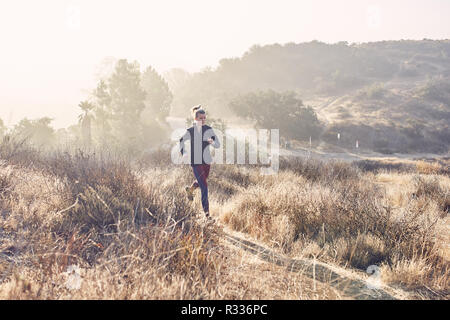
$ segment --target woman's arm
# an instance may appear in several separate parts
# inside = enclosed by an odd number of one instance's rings
[[[219,148],[220,146],[220,142],[215,133],[213,130],[214,129],[210,129],[212,130],[212,134],[211,139],[214,141],[211,143],[214,148]]]
[[[180,138],[179,143],[179,148],[181,155],[184,155],[184,150],[185,152],[184,146],[184,142],[191,139],[190,134],[188,130],[186,130],[185,134]]]

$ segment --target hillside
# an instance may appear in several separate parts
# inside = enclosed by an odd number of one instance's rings
[[[198,73],[188,74],[176,69],[164,75],[174,94],[172,115],[185,116],[189,107],[202,102],[214,116],[230,120],[235,116],[229,107],[229,102],[239,95],[260,90],[295,91],[306,105],[310,105],[315,109],[324,125],[322,141],[352,149],[357,139],[361,147],[385,153],[400,152],[427,152],[446,153],[450,144],[450,40],[425,40],[419,41],[404,40],[356,44],[344,42],[329,44],[319,42],[278,44],[251,47],[242,57],[222,59],[216,69],[208,68]],[[342,139],[337,141],[336,136],[339,131]]]

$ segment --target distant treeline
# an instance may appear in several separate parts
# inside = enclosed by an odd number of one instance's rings
[[[9,135],[17,139],[42,147],[53,147],[63,145],[86,147],[105,147],[122,151],[132,154],[144,151],[149,148],[167,140],[170,133],[169,127],[165,120],[169,113],[173,96],[169,89],[167,82],[151,67],[146,68],[144,72],[140,72],[140,64],[123,59],[116,62],[113,72],[100,80],[96,88],[92,91],[87,99],[79,103],[80,113],[78,123],[64,129],[56,130],[51,126],[52,119],[48,117],[30,120],[26,118],[22,120],[12,128],[7,128],[0,118],[0,136]]]
[[[103,76],[87,98],[79,103],[80,111],[79,122],[67,128],[56,131],[52,128],[50,118],[24,119],[12,128],[7,128],[0,118],[0,136],[8,133],[40,145],[50,145],[64,143],[72,145],[116,147],[131,152],[144,150],[168,141],[170,129],[165,119],[168,115],[188,117],[191,106],[201,104],[207,109],[209,118],[228,125],[230,117],[239,117],[258,127],[280,129],[281,138],[309,141],[310,137],[349,149],[358,139],[361,147],[387,153],[424,151],[446,152],[450,144],[450,40],[425,40],[419,41],[408,40],[350,44],[346,42],[331,44],[319,42],[277,44],[251,47],[242,57],[221,59],[217,68],[208,68],[192,74],[180,69],[172,69],[162,76],[150,66],[142,71],[138,63],[123,59],[115,61],[113,71]],[[330,107],[314,102],[346,97],[341,104]],[[324,115],[334,114],[334,118],[325,119]],[[337,133],[343,137],[338,142]]]

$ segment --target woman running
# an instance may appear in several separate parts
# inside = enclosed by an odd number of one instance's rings
[[[211,145],[215,148],[220,148],[220,143],[211,127],[205,124],[206,120],[206,112],[198,105],[191,108],[191,111],[195,121],[193,126],[187,129],[186,133],[180,138],[180,151],[183,156],[185,152],[184,147],[184,141],[190,140],[191,153],[190,162],[195,178],[196,178],[191,185],[185,188],[189,200],[193,201],[193,191],[200,186],[201,194],[201,203],[207,219],[211,219],[209,212],[208,190],[207,179],[209,175],[210,167],[212,160],[208,145]]]

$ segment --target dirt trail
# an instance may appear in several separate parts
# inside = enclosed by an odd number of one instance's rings
[[[222,238],[237,249],[246,251],[266,262],[285,268],[286,272],[286,277],[290,277],[289,273],[299,273],[304,276],[332,287],[341,295],[343,299],[368,300],[388,300],[407,299],[407,294],[398,290],[382,285],[377,286],[374,284],[370,285],[368,281],[363,276],[336,266],[332,266],[321,262],[308,259],[296,259],[290,258],[278,253],[271,249],[267,248],[262,244],[257,243],[254,239],[250,239],[248,235],[242,235],[225,227],[219,222],[217,222],[220,232]]]
[[[342,149],[341,152],[332,152],[319,150],[319,148],[315,148],[309,149],[305,147],[305,148],[288,149],[280,148],[280,156],[293,156],[305,158],[309,158],[323,160],[337,160],[349,162],[360,160],[372,160],[381,161],[385,160],[394,161],[410,161],[418,159],[443,159],[450,157],[450,154],[415,153],[413,154],[398,154],[386,155],[373,152],[360,152],[358,151],[352,152]],[[322,143],[319,145],[322,146],[326,144]],[[333,148],[338,149],[338,146]]]

